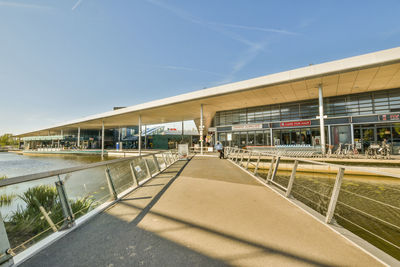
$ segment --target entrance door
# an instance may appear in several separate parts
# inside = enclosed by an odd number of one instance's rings
[[[364,152],[371,144],[372,144],[376,143],[374,129],[375,128],[371,127],[369,128],[362,128],[362,144]]]
[[[255,132],[248,132],[248,135],[247,146],[254,146],[255,144]]]

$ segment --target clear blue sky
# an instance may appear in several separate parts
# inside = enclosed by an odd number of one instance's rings
[[[394,47],[400,46],[400,0],[366,1],[331,1],[203,0],[199,1],[165,0],[0,0],[0,87],[1,93],[0,116],[0,134],[7,132],[17,133],[37,129],[68,120],[111,110],[113,106],[125,106],[132,105],[230,82],[242,80],[295,68]]]

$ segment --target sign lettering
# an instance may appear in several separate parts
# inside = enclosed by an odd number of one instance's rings
[[[298,121],[286,122],[282,122],[280,123],[280,127],[294,127],[303,126],[307,126],[311,125],[311,121],[309,120],[307,121]]]
[[[234,125],[232,126],[232,130],[240,130],[257,129],[262,129],[262,124],[245,124],[241,125]]]
[[[383,115],[379,115],[379,120],[382,121],[399,121],[400,119],[400,114],[385,114]]]

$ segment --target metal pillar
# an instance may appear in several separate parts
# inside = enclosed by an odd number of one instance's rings
[[[350,125],[351,130],[350,128],[351,134],[351,144],[354,145],[354,127],[352,122]]]
[[[80,147],[80,127],[78,127],[78,131],[77,142],[77,146]]]
[[[332,145],[331,136],[331,127],[332,126],[328,125],[328,142],[330,146]]]
[[[326,223],[331,223],[334,213],[339,195],[340,190],[344,174],[345,169],[343,168],[339,168],[336,179],[329,205],[325,220]]]
[[[270,143],[271,141],[270,146],[274,146],[273,141],[273,132],[271,127],[270,130]]]
[[[147,125],[145,125],[145,137],[144,148],[147,149]]]
[[[203,130],[204,130],[203,113],[203,104],[201,104],[200,115],[200,143],[201,155],[203,155],[203,145],[204,141],[203,139],[204,135]]]
[[[0,259],[0,265],[5,267],[12,266],[13,266],[14,262],[12,256],[13,256],[13,252],[11,250],[9,242],[3,220],[1,214],[0,215],[0,252],[1,250]]]
[[[323,97],[322,84],[320,84],[318,88],[319,96],[319,111],[320,127],[321,145],[322,150],[322,154],[325,155],[326,149],[325,144],[326,146],[325,137],[324,119],[323,102]]]
[[[103,160],[104,154],[104,121],[102,121],[102,125],[101,136],[101,156]]]
[[[142,128],[141,121],[141,115],[139,115],[139,127],[138,125],[139,132],[138,143],[139,157],[141,154],[141,139],[142,131],[141,126]]]
[[[296,171],[298,166],[298,160],[295,160],[291,175],[289,180],[287,190],[285,196],[288,197],[290,196],[294,181],[296,175]]]
[[[74,224],[74,215],[71,207],[69,201],[64,185],[64,183],[58,176],[59,180],[60,181],[55,182],[62,209],[64,218],[65,219],[64,223],[60,226],[60,230],[66,229],[72,227]]]
[[[184,122],[182,119],[182,142],[183,144],[184,136]]]

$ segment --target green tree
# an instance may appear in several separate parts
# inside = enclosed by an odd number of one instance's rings
[[[8,134],[1,135],[0,138],[0,147],[3,146],[13,146],[18,144],[17,140],[13,136],[13,135],[8,133]]]

